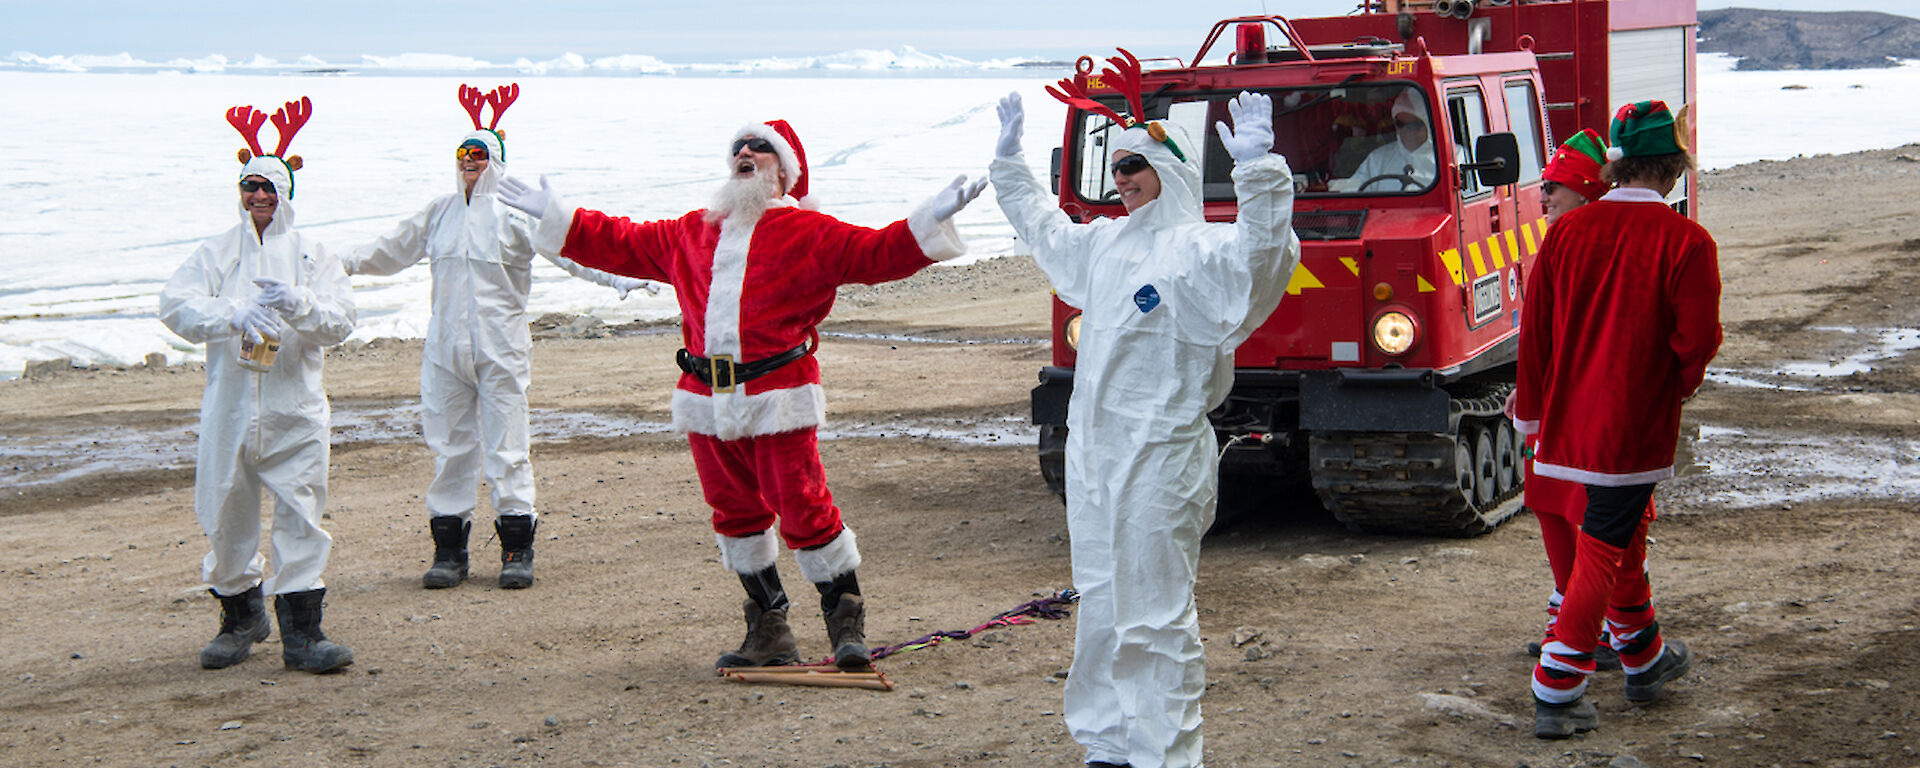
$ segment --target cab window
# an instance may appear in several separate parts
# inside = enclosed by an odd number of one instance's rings
[[[1539,181],[1544,165],[1544,147],[1549,139],[1544,137],[1542,113],[1533,83],[1528,80],[1512,80],[1504,84],[1505,97],[1508,113],[1508,125],[1516,137],[1520,148],[1521,171],[1517,183],[1524,185]]]
[[[1473,149],[1478,138],[1488,133],[1484,98],[1477,86],[1449,91],[1447,95],[1447,107],[1450,119],[1454,151],[1458,156],[1454,161],[1461,164],[1474,162]],[[1460,195],[1463,200],[1476,198],[1492,191],[1481,186],[1475,173],[1462,173]]]
[[[1301,197],[1343,197],[1420,194],[1432,189],[1437,175],[1434,124],[1425,92],[1407,83],[1373,83],[1357,85],[1264,90],[1274,103],[1275,151],[1284,155],[1293,174],[1296,191]],[[1235,198],[1230,174],[1234,165],[1214,131],[1215,122],[1229,121],[1228,104],[1238,91],[1162,95],[1147,105],[1148,116],[1176,129],[1171,132],[1201,172],[1206,201],[1230,201]],[[1105,118],[1091,113],[1079,113],[1078,142],[1073,154],[1072,187],[1082,200],[1099,205],[1119,202],[1108,168],[1120,129]],[[1118,97],[1101,100],[1118,111],[1126,109]]]

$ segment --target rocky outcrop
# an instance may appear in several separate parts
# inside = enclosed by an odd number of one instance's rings
[[[1744,70],[1879,68],[1895,66],[1900,59],[1920,59],[1920,19],[1877,12],[1801,12],[1732,8],[1699,12],[1700,52],[1723,52],[1739,57],[1738,68]]]

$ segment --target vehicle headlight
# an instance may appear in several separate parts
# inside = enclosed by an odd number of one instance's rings
[[[1400,355],[1409,350],[1417,340],[1418,328],[1412,317],[1400,311],[1388,311],[1379,315],[1374,321],[1372,329],[1372,340],[1377,349],[1388,355]]]
[[[1063,331],[1063,336],[1069,348],[1077,352],[1081,326],[1082,315],[1077,313],[1066,321]]]

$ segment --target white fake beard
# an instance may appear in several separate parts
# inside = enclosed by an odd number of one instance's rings
[[[736,220],[749,223],[756,222],[762,216],[772,200],[780,194],[778,183],[778,170],[774,168],[760,168],[750,177],[731,176],[715,194],[705,214],[706,222],[715,223],[727,220]]]

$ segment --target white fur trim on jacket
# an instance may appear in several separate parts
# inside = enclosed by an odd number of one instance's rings
[[[834,578],[857,569],[861,563],[854,532],[849,528],[843,527],[841,533],[828,543],[818,548],[795,550],[795,557],[802,577],[814,584],[830,583]]]
[[[1607,487],[1622,487],[1655,483],[1675,476],[1674,466],[1636,472],[1615,474],[1591,471],[1542,462],[1536,459],[1534,463],[1534,474],[1584,485],[1595,485]]]
[[[671,404],[674,431],[684,433],[689,432],[712,436],[722,440],[783,433],[823,425],[825,421],[824,389],[818,384],[805,385],[744,395],[739,392],[714,396],[707,396],[679,389],[673,392]],[[724,408],[728,411],[724,420],[717,412]]]
[[[760,533],[743,537],[731,537],[716,533],[715,538],[721,554],[721,565],[735,573],[743,575],[753,575],[775,564],[778,553],[778,543],[770,528]]]
[[[907,218],[908,225],[922,251],[930,260],[941,261],[953,259],[965,254],[966,247],[951,219],[943,220],[936,219],[933,213],[935,198],[929,198],[913,210]]]

